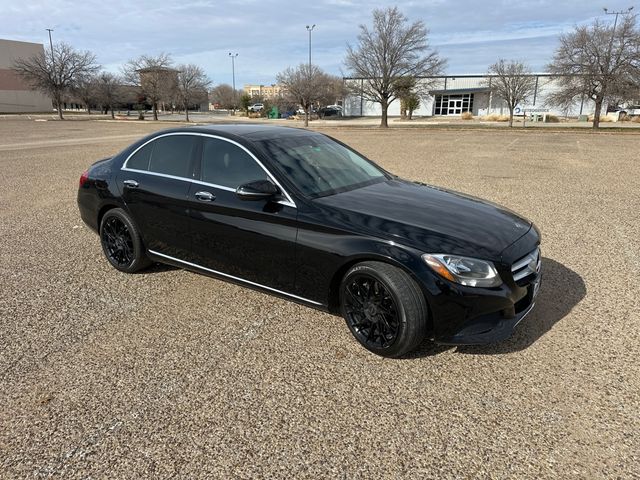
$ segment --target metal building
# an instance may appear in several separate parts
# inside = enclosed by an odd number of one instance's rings
[[[417,79],[427,83],[429,94],[421,99],[420,106],[414,113],[415,116],[459,116],[464,112],[470,111],[474,116],[483,116],[491,114],[508,114],[508,109],[505,103],[491,93],[491,84],[495,77],[484,75],[466,75],[439,76]],[[516,114],[521,114],[524,110],[549,113],[559,116],[574,116],[592,114],[595,108],[594,103],[588,98],[577,101],[568,111],[547,103],[547,97],[555,88],[555,77],[549,74],[532,74],[535,79],[536,85],[534,95],[526,101],[527,103],[516,108]],[[347,77],[343,79],[353,92],[344,100],[344,116],[381,116],[380,104],[369,102],[357,93],[359,86],[365,83],[364,79]],[[400,116],[400,101],[396,100],[389,107],[388,116]]]
[[[39,112],[52,112],[52,102],[47,96],[35,90],[10,69],[17,58],[27,58],[44,52],[43,44],[0,39],[0,113]]]

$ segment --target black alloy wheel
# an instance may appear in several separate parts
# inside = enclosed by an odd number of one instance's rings
[[[400,325],[400,321],[398,309],[394,299],[386,287],[377,279],[366,274],[359,274],[351,277],[349,283],[345,285],[345,312],[347,316],[347,320],[359,341],[373,348],[386,348],[393,344],[397,337]]]
[[[359,343],[372,352],[385,357],[399,357],[416,348],[426,338],[428,321],[428,311],[424,295],[415,281],[404,271],[391,265],[379,262],[370,261],[361,263],[352,267],[343,278],[340,289],[340,302],[341,312],[350,330]]]
[[[135,225],[124,210],[117,208],[108,211],[103,217],[100,226],[100,236],[104,254],[113,267],[121,271],[128,273],[134,273],[148,266],[150,262],[145,253],[144,247],[137,229]]]

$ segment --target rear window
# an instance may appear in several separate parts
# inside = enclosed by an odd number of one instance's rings
[[[154,142],[150,142],[137,151],[134,155],[130,157],[127,163],[127,168],[147,171],[149,167],[149,162]]]
[[[190,162],[195,144],[195,137],[188,135],[169,135],[153,141],[153,149],[149,163],[149,171],[151,172],[180,177],[190,177],[189,172]]]

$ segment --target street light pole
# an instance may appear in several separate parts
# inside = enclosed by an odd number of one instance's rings
[[[610,41],[609,52],[609,58],[610,56],[612,51],[615,32],[617,25],[618,16],[622,14],[626,14],[630,13],[633,9],[635,7],[631,6],[626,10],[623,11],[609,12],[607,7],[603,8],[606,15],[615,15],[614,23],[611,37]]]
[[[238,53],[233,54],[229,51],[229,57],[231,57],[232,63],[232,74],[233,96],[233,113],[235,116],[236,104],[236,98],[235,77],[235,57],[236,59],[238,57]]]
[[[55,61],[53,47],[52,41],[52,37],[51,32],[55,30],[47,28],[48,33],[50,42],[50,47],[52,60],[52,64],[55,69]]]
[[[309,36],[309,59],[308,61],[310,69],[312,64],[311,59],[311,34],[314,29],[316,26],[314,23],[312,26],[306,25],[306,28],[308,32]]]

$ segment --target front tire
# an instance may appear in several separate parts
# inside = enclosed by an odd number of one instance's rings
[[[396,358],[406,354],[421,344],[427,333],[428,310],[424,296],[416,282],[405,272],[391,265],[374,261],[360,263],[352,267],[343,278],[340,288],[340,303],[341,313],[354,337],[367,349],[380,356]]]
[[[126,273],[135,273],[149,266],[151,262],[146,255],[144,247],[139,233],[137,228],[127,213],[123,210],[119,208],[108,210],[104,215],[100,224],[100,237],[103,251],[107,259],[114,268]]]

